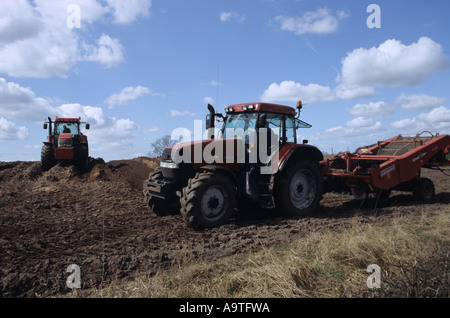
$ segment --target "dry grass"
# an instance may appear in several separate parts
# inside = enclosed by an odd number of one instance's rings
[[[173,298],[177,297],[214,298],[280,297],[284,298],[303,297],[450,297],[449,269],[450,254],[450,207],[438,211],[426,210],[420,215],[401,216],[382,221],[361,225],[356,219],[352,228],[341,232],[313,233],[301,240],[282,247],[265,249],[255,254],[238,255],[218,260],[213,263],[202,263],[192,259],[188,248],[175,266],[169,271],[162,272],[152,277],[142,277],[128,284],[115,283],[102,290],[84,291],[76,295],[83,297],[152,297]],[[381,289],[370,289],[366,286],[369,274],[366,270],[369,264],[378,264],[381,269]]]

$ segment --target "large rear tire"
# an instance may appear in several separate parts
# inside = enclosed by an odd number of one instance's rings
[[[226,223],[234,212],[236,204],[236,193],[233,182],[226,176],[219,173],[205,172],[197,173],[194,178],[189,179],[187,186],[183,190],[182,196],[180,200],[181,206],[181,212],[187,224],[196,229],[217,227]]]
[[[53,147],[50,145],[45,145],[42,147],[41,154],[41,165],[43,170],[46,171],[50,170],[52,167],[56,165],[56,161],[54,155]]]
[[[291,216],[306,216],[313,212],[319,203],[322,195],[322,181],[318,165],[312,161],[292,161],[281,174],[277,177],[275,187],[275,201],[276,207]]]

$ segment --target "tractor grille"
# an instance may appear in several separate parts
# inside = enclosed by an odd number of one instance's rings
[[[165,148],[162,155],[161,160],[164,161],[171,161],[171,150],[173,149],[169,148]]]
[[[72,139],[64,139],[60,138],[59,140],[58,138],[58,147],[63,148],[71,147],[73,146]]]

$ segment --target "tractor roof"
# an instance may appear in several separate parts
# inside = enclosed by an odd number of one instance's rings
[[[259,103],[247,103],[237,104],[231,105],[225,108],[226,112],[229,113],[249,111],[250,112],[266,112],[279,113],[289,115],[296,115],[296,110],[289,106],[280,105],[268,103],[263,103],[257,102]]]
[[[60,118],[56,117],[55,120],[55,122],[59,122],[74,123],[79,123],[81,118]]]

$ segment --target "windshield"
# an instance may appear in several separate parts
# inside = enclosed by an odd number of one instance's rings
[[[56,130],[56,134],[70,133],[73,135],[71,136],[79,135],[79,127],[78,123],[57,123],[55,128]]]
[[[250,143],[249,137],[251,138],[255,131],[258,113],[239,113],[237,114],[233,114],[226,117],[223,129],[223,135],[222,133],[223,138],[230,138],[245,139],[246,143]]]

